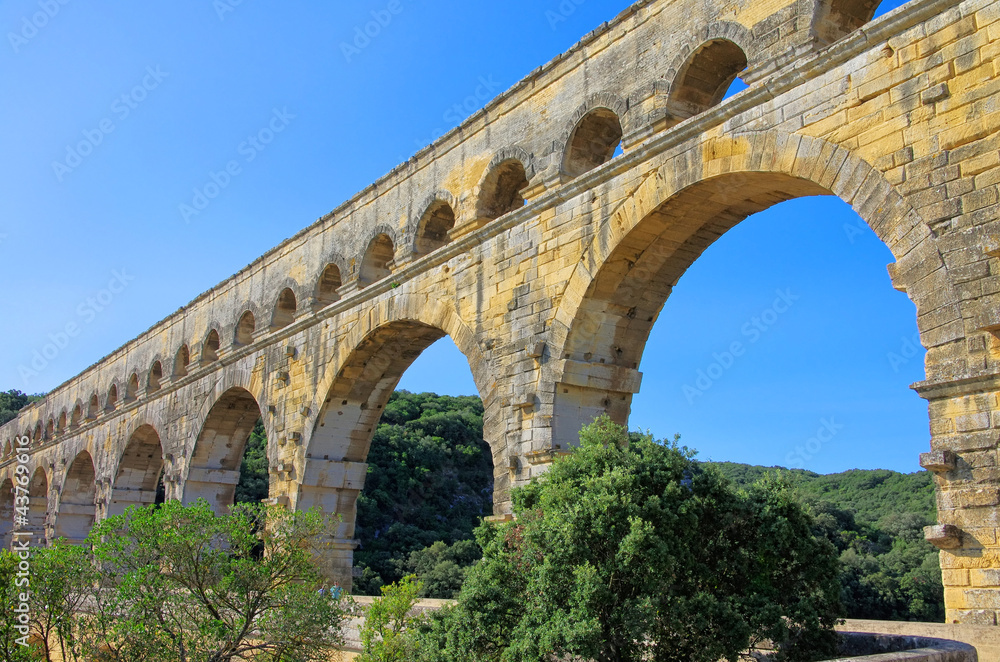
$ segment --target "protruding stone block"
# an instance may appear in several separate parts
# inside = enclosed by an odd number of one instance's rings
[[[924,528],[924,535],[926,540],[935,546],[941,549],[953,549],[961,546],[961,530],[949,523],[930,526]]]
[[[953,451],[947,450],[942,450],[925,453],[920,454],[920,466],[929,471],[936,473],[944,473],[952,470],[956,467],[957,456]]]

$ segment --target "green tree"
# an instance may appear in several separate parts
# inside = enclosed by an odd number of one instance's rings
[[[267,498],[269,494],[269,466],[267,456],[267,440],[263,420],[259,418],[247,441],[240,467],[240,478],[235,490],[235,502],[256,504]]]
[[[416,655],[416,639],[412,636],[423,623],[423,619],[412,614],[422,589],[421,584],[413,575],[402,578],[400,582],[381,587],[381,597],[376,598],[365,612],[365,621],[360,633],[363,651],[357,658],[357,662],[412,662]]]
[[[20,391],[15,389],[4,392],[0,392],[0,426],[17,417],[17,412],[32,402],[40,401],[44,396],[40,394],[31,396],[27,395]]]
[[[31,598],[30,602],[32,632],[42,649],[44,661],[71,660],[76,646],[76,620],[81,612],[96,576],[87,548],[67,544],[59,539],[52,547],[34,549],[31,554]]]
[[[0,661],[5,662],[31,662],[42,659],[43,652],[36,640],[29,642],[31,624],[28,620],[31,614],[30,610],[24,617],[24,622],[19,621],[20,614],[12,611],[21,607],[21,596],[29,591],[30,587],[25,585],[25,581],[30,582],[30,568],[26,571],[19,570],[20,558],[6,549],[0,551],[0,586],[3,590],[1,597],[4,613],[0,621]],[[18,572],[25,572],[20,577]]]
[[[481,556],[481,551],[474,540],[461,540],[450,546],[439,540],[426,548],[411,553],[406,565],[407,569],[419,579],[422,587],[420,597],[445,598],[453,598],[457,596],[470,568]]]
[[[367,460],[369,467],[363,492],[359,498],[356,534],[361,543],[354,560],[364,574],[354,582],[357,594],[376,595],[382,585],[394,582],[413,571],[408,565],[411,554],[427,548],[440,541],[447,545],[473,538],[473,532],[483,517],[492,513],[493,456],[483,438],[483,407],[479,397],[455,397],[400,391],[392,395],[375,432]],[[439,582],[431,581],[427,585],[433,597],[451,597],[436,592]]]
[[[345,599],[317,591],[321,581],[312,562],[321,540],[333,534],[333,522],[316,512],[290,512],[278,507],[238,505],[229,516],[217,516],[203,500],[188,507],[172,501],[157,508],[129,508],[124,515],[109,518],[95,526],[89,539],[99,574],[90,596],[94,614],[79,621],[81,635],[77,648],[82,658],[126,662],[139,661],[226,662],[239,659],[298,662],[327,659],[342,643],[341,625],[348,605]]]
[[[444,611],[419,635],[422,660],[528,661],[573,657],[603,661],[639,660],[712,662],[737,659],[742,652],[770,640],[779,646],[779,659],[797,660],[834,652],[836,636],[832,629],[840,612],[836,551],[828,541],[811,535],[811,520],[783,485],[771,479],[738,492],[715,471],[702,469],[687,450],[642,435],[628,443],[627,431],[604,417],[582,431],[579,449],[555,462],[545,477],[513,492],[515,521],[499,525],[484,524],[477,532],[484,558],[471,570],[454,609]]]

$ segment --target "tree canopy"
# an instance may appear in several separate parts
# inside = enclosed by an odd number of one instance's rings
[[[515,520],[501,525],[484,524],[476,531],[484,556],[470,571],[454,609],[442,611],[421,634],[420,654],[427,660],[518,661],[581,658],[606,662],[631,660],[712,662],[737,659],[747,650],[773,641],[781,659],[808,659],[809,655],[834,653],[837,638],[832,629],[841,612],[836,551],[829,541],[813,535],[811,519],[783,483],[769,478],[740,491],[717,471],[694,462],[688,450],[644,436],[632,437],[605,417],[582,430],[579,448],[555,462],[544,478],[512,492]]]

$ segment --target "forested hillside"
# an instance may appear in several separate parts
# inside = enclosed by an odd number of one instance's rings
[[[837,474],[821,475],[806,471],[728,463],[709,464],[739,485],[748,485],[768,473],[779,473],[794,486],[800,498],[814,514],[817,534],[829,538],[840,552],[842,567],[842,597],[850,617],[895,620],[943,621],[943,590],[937,550],[923,539],[923,527],[937,521],[933,479],[929,472],[905,474],[884,470],[853,470]]]
[[[13,389],[6,392],[0,392],[0,426],[16,418],[18,411],[31,403],[43,399],[44,395],[27,395],[17,389]]]

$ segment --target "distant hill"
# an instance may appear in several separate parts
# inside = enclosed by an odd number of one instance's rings
[[[780,467],[767,467],[727,462],[709,462],[705,465],[714,467],[737,485],[747,485],[753,483],[769,473],[779,473],[793,483],[802,499],[807,502],[822,500],[842,509],[853,511],[857,522],[861,524],[876,524],[885,517],[908,513],[921,515],[929,521],[937,520],[933,475],[925,471],[907,474],[882,469],[870,470],[856,469],[844,472],[824,475],[800,469],[787,469]]]

